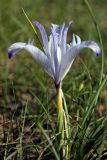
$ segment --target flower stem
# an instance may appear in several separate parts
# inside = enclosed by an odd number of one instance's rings
[[[60,86],[57,90],[57,105],[58,113],[59,113],[63,112],[63,108],[62,99],[62,90]]]
[[[65,100],[61,86],[61,84],[57,85],[55,85],[57,94],[57,110],[58,114],[57,129],[57,141],[58,147],[60,154],[60,158],[63,159],[69,160],[70,158],[69,151],[70,145],[69,141],[71,136],[69,122],[69,117],[66,102],[65,104]]]
[[[64,143],[64,117],[63,110],[62,95],[62,91],[61,86],[60,84],[58,88],[56,88],[57,94],[57,105],[58,119],[58,125],[57,123],[58,127],[58,143],[59,149],[60,151]]]

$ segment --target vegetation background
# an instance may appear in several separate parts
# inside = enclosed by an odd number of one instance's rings
[[[31,56],[23,52],[17,55],[11,60],[8,59],[7,52],[9,46],[15,42],[28,42],[29,39],[34,39],[37,46],[39,46],[38,42],[31,27],[28,22],[22,10],[23,7],[32,22],[36,20],[44,25],[48,33],[51,23],[60,24],[73,20],[73,24],[70,29],[68,35],[68,42],[72,41],[72,34],[74,33],[80,36],[82,40],[91,40],[95,41],[100,45],[99,37],[98,36],[95,25],[83,0],[33,0],[35,1],[27,0],[0,0],[0,147],[0,158],[11,159],[16,156],[18,160],[22,158],[29,159],[36,157],[42,153],[44,147],[47,143],[45,137],[41,136],[41,132],[37,126],[40,121],[44,129],[50,135],[52,131],[51,126],[55,127],[56,121],[55,94],[53,81],[50,78],[37,63],[33,60]],[[99,82],[101,71],[101,56],[97,58],[94,55],[91,51],[84,50],[76,59],[72,67],[63,82],[63,89],[67,103],[69,107],[69,113],[71,117],[71,122],[74,129],[78,126],[78,113],[79,115],[79,120],[81,120],[90,95],[95,92]],[[100,29],[104,46],[104,70],[103,77],[105,77],[107,70],[106,54],[107,48],[106,42],[107,42],[107,0],[89,0],[90,4],[94,12],[95,17]],[[106,117],[107,111],[107,89],[105,85],[101,93],[99,100],[95,106],[94,119],[99,120]],[[102,148],[106,147],[106,143],[107,139],[106,138]]]

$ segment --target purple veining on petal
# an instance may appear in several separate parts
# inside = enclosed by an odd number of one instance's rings
[[[9,49],[8,52],[8,58],[11,59],[17,52],[21,50],[21,48],[17,48],[13,49]]]
[[[96,51],[96,55],[97,57],[101,54],[100,53],[99,51]]]
[[[13,51],[11,50],[9,50],[8,53],[8,58],[11,59],[13,55]]]
[[[53,47],[53,51],[54,53],[53,52],[54,56],[53,54],[54,57],[55,69],[55,71],[58,64],[57,59],[57,51],[58,39],[57,34],[54,27],[53,29],[52,27],[51,32],[52,37],[53,41],[53,45],[52,43]]]

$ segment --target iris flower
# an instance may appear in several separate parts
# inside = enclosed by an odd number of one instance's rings
[[[73,33],[73,38],[71,43],[69,44],[67,44],[67,33],[69,28],[72,23],[72,21],[69,22],[69,23],[61,25],[52,24],[51,31],[50,29],[51,35],[50,33],[49,39],[44,28],[39,22],[35,21],[34,24],[39,30],[41,34],[43,43],[43,51],[37,47],[31,42],[25,43],[21,42],[17,42],[11,45],[8,50],[8,57],[11,58],[18,52],[22,50],[24,50],[26,51],[33,56],[36,61],[40,64],[53,79],[54,81],[56,86],[57,86],[61,83],[65,76],[68,72],[74,60],[79,53],[80,53],[82,49],[86,48],[90,48],[96,55],[97,57],[100,53],[100,49],[97,43],[93,41],[81,41],[80,37],[74,34]]]
[[[70,154],[68,153],[69,149],[71,146],[68,142],[66,145],[64,141],[67,137],[68,141],[71,137],[71,133],[69,137],[69,134],[70,129],[69,122],[69,116],[67,113],[67,106],[66,108],[66,112],[63,107],[63,103],[62,102],[63,98],[63,94],[61,86],[61,83],[64,78],[68,72],[73,62],[76,57],[81,51],[82,49],[86,48],[90,48],[96,55],[97,57],[100,53],[100,49],[97,43],[93,41],[81,41],[80,37],[74,34],[73,33],[73,38],[71,43],[67,45],[67,33],[69,28],[72,23],[71,20],[68,24],[58,25],[52,24],[51,31],[49,38],[48,37],[44,28],[40,23],[36,21],[34,23],[39,30],[41,34],[43,43],[43,50],[39,49],[38,47],[34,46],[33,42],[29,41],[28,43],[18,42],[15,43],[10,46],[8,50],[8,57],[11,58],[18,52],[22,50],[24,50],[31,54],[34,58],[46,71],[53,79],[56,87],[57,97],[57,103],[58,123],[57,132],[59,136],[57,138],[59,149],[59,151],[63,152],[63,156]]]

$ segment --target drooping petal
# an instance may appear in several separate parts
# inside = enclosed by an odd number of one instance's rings
[[[27,43],[29,44],[25,43],[18,42],[13,44],[9,47],[8,52],[8,57],[11,58],[18,52],[22,50],[25,50],[32,55],[35,60],[45,69],[52,78],[54,78],[53,75],[51,66],[50,62],[45,54],[39,49],[31,44]]]
[[[89,48],[93,50],[97,57],[98,55],[99,57],[100,51],[100,49],[97,43],[92,41],[83,41],[80,46],[80,49],[85,48]]]
[[[71,45],[70,43],[71,48],[75,46],[77,46],[79,50],[83,48],[89,48],[93,50],[96,54],[97,57],[100,53],[100,49],[97,43],[92,41],[85,41],[81,42],[81,40],[79,36],[74,34],[73,35],[73,39]],[[80,45],[80,46],[79,47],[79,45]]]
[[[39,22],[35,21],[34,23],[37,27],[41,33],[42,38],[43,42],[44,48],[47,54],[48,48],[48,40],[47,35],[45,29]]]
[[[10,59],[18,52],[23,49],[24,49],[24,48],[26,44],[27,43],[17,42],[19,43],[15,43],[10,46],[8,50],[8,58]]]
[[[83,41],[85,42],[81,42],[79,45],[77,42],[77,45],[71,46],[71,48],[67,51],[66,55],[63,55],[61,63],[60,71],[59,76],[59,81],[63,79],[69,70],[76,56],[80,53],[83,48],[89,48],[93,50],[97,57],[100,53],[100,49],[97,43],[96,43],[92,41]]]

